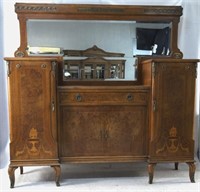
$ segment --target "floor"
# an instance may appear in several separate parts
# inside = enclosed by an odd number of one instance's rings
[[[143,192],[200,192],[200,163],[197,159],[196,165],[197,171],[196,169],[195,179],[196,183],[191,183],[188,174],[188,165],[183,163],[179,165],[179,170],[174,170],[174,165],[169,163],[165,164],[158,164],[155,169],[153,184],[148,184],[147,163],[135,163],[101,164],[66,164],[61,166],[62,174],[60,183],[61,187],[56,187],[54,180],[54,170],[49,167],[24,167],[24,175],[20,175],[19,168],[15,172],[15,188],[10,190],[10,184],[7,172],[7,168],[1,169],[0,176],[0,192],[35,192],[39,191],[46,192],[105,192]]]

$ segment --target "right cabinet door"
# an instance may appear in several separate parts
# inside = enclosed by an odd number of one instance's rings
[[[151,124],[150,147],[149,154],[150,152],[150,160],[163,161],[182,161],[192,160],[194,157],[194,147],[193,130],[194,108],[195,87],[196,71],[196,63],[185,62],[181,63],[172,61],[167,63],[163,62],[152,62],[152,99]]]

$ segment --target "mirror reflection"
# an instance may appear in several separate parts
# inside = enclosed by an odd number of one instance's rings
[[[140,55],[170,55],[170,35],[171,27],[170,23],[149,23],[130,21],[114,21],[80,20],[28,20],[27,24],[28,54],[38,56],[38,54],[46,56],[47,55],[63,55],[64,60],[63,65],[64,80],[126,80],[135,80],[135,56]],[[93,51],[88,56],[88,50]],[[97,49],[95,51],[91,49]]]

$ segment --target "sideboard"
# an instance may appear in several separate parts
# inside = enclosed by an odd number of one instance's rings
[[[197,75],[197,59],[182,59],[183,53],[177,48],[178,21],[182,13],[182,8],[178,6],[131,6],[107,5],[37,4],[16,3],[15,8],[20,24],[20,33],[21,41],[20,46],[15,53],[15,57],[6,57],[9,92],[10,138],[10,163],[8,171],[12,189],[15,183],[15,171],[19,166],[22,174],[24,166],[51,166],[55,171],[55,185],[60,186],[61,163],[91,163],[130,162],[148,162],[149,184],[153,183],[154,168],[157,163],[170,162],[175,164],[175,168],[178,169],[178,163],[187,163],[189,167],[189,175],[191,182],[195,182],[194,176],[195,172],[193,127],[195,88],[195,83]],[[100,49],[96,46],[83,50],[78,49],[74,50],[73,45],[71,51],[65,48],[64,55],[42,54],[29,55],[28,49],[31,37],[28,36],[30,21],[41,20],[67,20],[71,22],[79,20],[95,20],[93,24],[103,20],[128,21],[161,23],[170,22],[170,52],[166,55],[135,56],[136,62],[131,64],[135,66],[136,79],[130,80],[123,79],[126,75],[127,59],[124,54]],[[87,58],[66,61],[64,57],[67,53]],[[82,38],[82,43],[87,40]],[[111,61],[107,58],[112,56]]]

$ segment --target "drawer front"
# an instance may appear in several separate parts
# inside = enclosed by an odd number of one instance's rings
[[[112,92],[108,91],[101,92],[99,91],[88,92],[84,92],[81,90],[78,90],[74,91],[70,91],[60,92],[59,97],[59,104],[63,105],[68,104],[66,105],[73,104],[96,104],[94,105],[103,104],[111,104],[109,105],[116,104],[134,104],[143,105],[147,104],[148,98],[148,92],[139,92],[129,91],[131,92],[125,91],[127,92],[117,91],[113,90]]]

